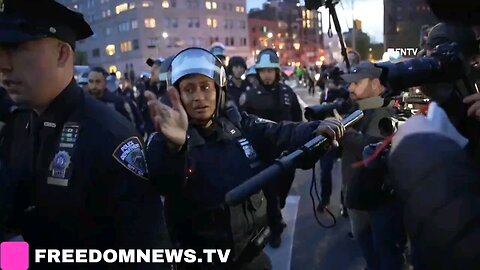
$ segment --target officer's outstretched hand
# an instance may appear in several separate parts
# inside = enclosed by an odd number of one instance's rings
[[[179,150],[185,144],[188,125],[188,117],[186,112],[182,105],[178,91],[173,87],[168,88],[168,94],[172,104],[172,107],[167,106],[158,100],[154,93],[147,91],[145,93],[150,112],[151,117],[156,131],[162,133],[168,141],[172,150]]]
[[[470,104],[468,111],[468,116],[476,118],[479,122],[480,120],[480,93],[476,93],[476,94],[471,95],[464,98],[463,102],[467,104]]]
[[[338,140],[343,137],[343,136],[345,132],[345,128],[341,121],[342,121],[342,117],[340,116],[336,110],[334,110],[335,118],[327,118],[320,122],[320,123],[316,130],[316,134],[321,135],[331,140],[331,144],[336,147],[340,146],[339,145]]]

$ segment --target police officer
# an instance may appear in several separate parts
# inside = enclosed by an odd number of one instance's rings
[[[221,61],[224,66],[228,65],[226,63],[226,50],[225,46],[221,43],[214,43],[210,50],[211,53],[221,60]]]
[[[277,122],[284,121],[303,121],[302,111],[295,93],[290,87],[284,84],[280,83],[280,65],[277,53],[272,49],[264,49],[259,55],[255,67],[261,88],[251,89],[256,91],[247,91],[240,100],[240,105],[248,112],[269,120]]]
[[[288,86],[280,83],[280,67],[279,58],[276,52],[272,49],[264,49],[259,55],[255,66],[260,84],[260,86],[244,93],[240,99],[240,107],[247,112],[269,120],[277,122],[286,121],[302,121],[303,119],[301,108],[296,95],[292,89]],[[271,195],[267,192],[269,203],[269,217],[272,230],[272,238],[270,244],[273,248],[281,245],[281,234],[285,225],[282,219],[280,208],[283,208],[295,175],[294,170],[280,179],[274,189],[278,189],[278,199],[275,192]]]
[[[9,202],[7,198],[9,193],[6,187],[6,181],[7,177],[6,173],[5,162],[6,133],[5,124],[10,115],[13,104],[6,91],[4,88],[0,87],[0,188],[0,208],[0,241],[7,240],[5,236],[5,224]]]
[[[255,66],[253,66],[248,69],[245,75],[246,76],[246,80],[249,84],[251,87],[249,88],[257,88],[259,84],[259,82],[256,71]]]
[[[134,124],[140,134],[143,134],[143,125],[142,121],[141,116],[137,108],[133,103],[133,102],[115,94],[107,89],[107,80],[108,74],[102,67],[97,67],[90,70],[88,77],[88,85],[87,89],[92,95],[105,104],[115,110],[122,115],[133,124]]]
[[[52,0],[12,0],[3,2],[0,8],[0,74],[1,82],[14,102],[30,109],[14,115],[12,130],[13,134],[7,159],[7,168],[15,185],[14,212],[12,224],[32,248],[53,248],[57,249],[72,248],[93,249],[148,248],[165,247],[165,241],[161,198],[153,190],[148,179],[142,140],[127,120],[78,87],[73,76],[75,42],[93,35],[92,31],[81,15]],[[66,265],[38,264],[31,261],[29,269],[65,269]],[[161,265],[136,265],[134,269],[158,269]],[[107,269],[107,264],[88,265],[88,269]],[[80,268],[85,269],[85,265],[69,264],[68,269]]]
[[[228,64],[227,73],[231,75],[227,86],[228,90],[229,98],[239,107],[239,99],[242,93],[248,90],[250,87],[246,81],[242,79],[247,67],[245,60],[239,56],[235,56],[230,59]]]
[[[313,137],[315,130],[332,138],[341,136],[343,132],[341,124],[337,121],[302,123],[283,123],[279,124],[244,113],[240,119],[227,115],[226,100],[226,78],[225,69],[219,59],[209,52],[200,48],[189,48],[179,53],[173,60],[169,77],[169,95],[172,102],[172,107],[167,106],[158,101],[152,93],[148,93],[149,105],[156,129],[159,133],[155,135],[148,146],[147,157],[151,178],[158,188],[166,197],[166,216],[172,238],[181,247],[233,249],[228,265],[210,265],[201,269],[270,269],[270,263],[265,254],[261,253],[264,228],[266,224],[266,211],[265,200],[262,192],[254,194],[250,198],[236,206],[227,206],[224,202],[225,193],[259,172],[274,160],[282,151],[295,149]]]

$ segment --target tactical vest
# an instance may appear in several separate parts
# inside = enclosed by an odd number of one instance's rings
[[[222,117],[218,124],[222,127],[221,139],[216,138],[215,141],[206,141],[193,127],[188,130],[188,152],[186,174],[186,184],[181,193],[167,198],[166,205],[167,210],[175,225],[173,237],[180,241],[181,245],[196,248],[231,248],[233,260],[237,259],[249,243],[267,223],[266,208],[266,200],[262,192],[258,192],[242,203],[235,206],[227,206],[224,202],[225,195],[228,191],[259,172],[265,167],[260,161],[249,140],[243,136],[240,128]]]
[[[292,121],[292,108],[293,98],[291,94],[288,90],[287,86],[280,84],[270,91],[265,89],[261,86],[254,88],[247,92],[247,112],[263,118],[277,122],[286,121]]]

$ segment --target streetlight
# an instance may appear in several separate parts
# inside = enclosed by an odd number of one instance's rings
[[[269,39],[273,37],[273,33],[271,32],[270,31],[267,35],[267,36]]]
[[[167,36],[169,36],[167,32],[163,32],[162,37],[165,39],[169,37]]]

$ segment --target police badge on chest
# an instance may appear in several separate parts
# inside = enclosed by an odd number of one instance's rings
[[[251,160],[255,160],[257,157],[257,155],[255,151],[250,143],[247,139],[243,138],[241,139],[239,139],[239,143],[242,147],[245,154],[247,158]]]
[[[49,175],[47,179],[47,184],[66,187],[68,187],[73,167],[72,162],[72,158],[75,145],[78,137],[79,129],[79,125],[73,122],[69,122],[64,125],[61,135],[59,145],[59,149],[50,164],[49,169]]]

